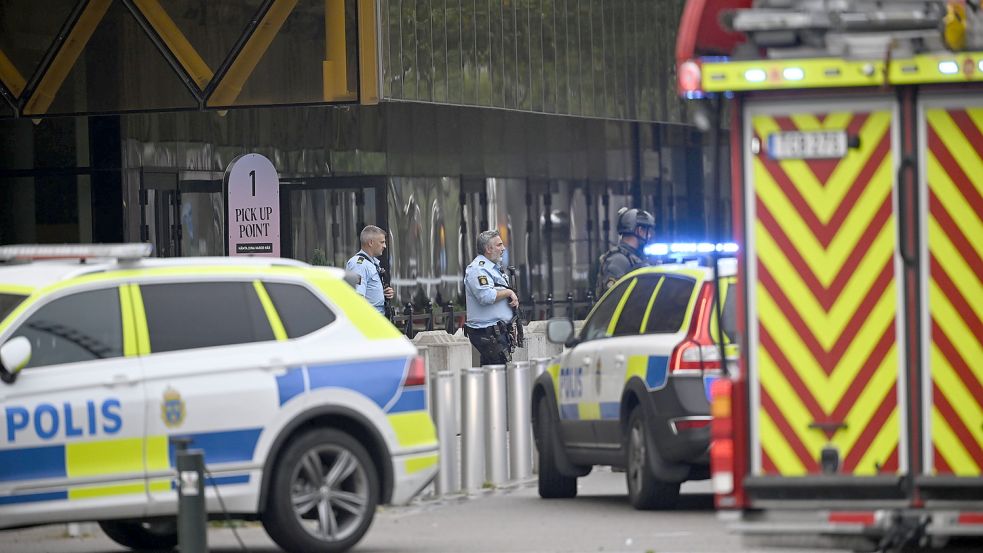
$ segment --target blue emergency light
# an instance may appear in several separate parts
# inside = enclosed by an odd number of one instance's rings
[[[709,254],[715,252],[726,254],[734,254],[738,252],[739,248],[738,244],[730,242],[720,243],[698,242],[679,242],[675,243],[656,243],[648,244],[644,249],[644,253],[649,256],[685,255],[690,254]]]

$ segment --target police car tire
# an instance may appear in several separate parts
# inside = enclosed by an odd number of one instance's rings
[[[268,496],[268,502],[261,519],[268,534],[279,546],[289,553],[341,553],[353,547],[365,534],[373,520],[379,496],[379,479],[372,459],[362,444],[350,435],[339,430],[322,428],[308,431],[291,440],[276,463]],[[325,446],[334,446],[349,452],[364,471],[368,485],[368,492],[364,515],[356,528],[345,539],[330,541],[316,538],[307,532],[297,520],[292,503],[292,470],[307,454]]]
[[[100,521],[99,524],[104,533],[113,541],[120,545],[139,551],[147,550],[160,551],[170,550],[176,547],[178,540],[176,520],[172,519],[161,519],[152,521],[130,520],[116,520]]]
[[[577,478],[564,475],[559,470],[555,458],[555,446],[558,429],[556,428],[550,413],[550,403],[543,397],[539,402],[537,413],[537,418],[539,442],[539,464],[538,491],[541,498],[549,499],[558,498],[574,498],[577,494]]]
[[[636,408],[630,413],[626,449],[626,480],[631,504],[638,510],[670,509],[676,506],[679,496],[681,483],[664,481],[657,479],[651,467],[648,449],[651,445],[643,410]]]

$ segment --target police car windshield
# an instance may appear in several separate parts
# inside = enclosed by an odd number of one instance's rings
[[[15,309],[28,296],[14,294],[0,293],[0,321],[3,321],[9,313]]]

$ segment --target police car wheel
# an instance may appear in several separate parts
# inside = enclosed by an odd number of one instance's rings
[[[158,551],[171,550],[176,546],[178,541],[176,520],[172,519],[146,520],[118,520],[100,521],[99,524],[104,533],[113,541],[123,546],[136,550],[151,550]]]
[[[272,539],[285,550],[294,553],[337,553],[349,549],[360,540],[370,525],[375,513],[379,489],[378,477],[371,458],[363,446],[348,434],[334,429],[317,429],[302,434],[288,445],[275,465],[269,496],[269,502],[262,516],[264,527]]]
[[[637,509],[642,510],[674,508],[679,498],[680,483],[662,481],[656,478],[650,465],[648,435],[643,412],[640,408],[635,408],[629,418],[629,429],[627,439],[627,448],[626,478],[630,502]]]
[[[564,475],[559,471],[555,458],[556,437],[558,432],[550,412],[550,405],[544,396],[539,402],[537,412],[539,459],[538,491],[541,498],[572,498],[577,496],[577,478]]]

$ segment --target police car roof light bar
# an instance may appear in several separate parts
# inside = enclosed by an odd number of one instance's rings
[[[644,253],[649,256],[663,256],[675,254],[707,254],[715,252],[726,254],[734,254],[738,252],[739,248],[738,244],[730,242],[723,243],[695,242],[680,242],[676,243],[656,243],[648,244],[644,249]]]
[[[152,243],[123,243],[121,244],[84,244],[20,245],[0,246],[0,260],[8,261],[17,260],[43,260],[66,259],[113,258],[121,261],[128,260],[136,260],[150,256],[153,249]]]

